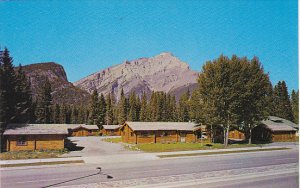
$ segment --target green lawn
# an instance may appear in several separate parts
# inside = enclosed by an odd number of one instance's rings
[[[165,144],[157,143],[155,144],[142,144],[132,145],[128,145],[124,146],[128,149],[133,150],[139,150],[147,152],[164,152],[179,151],[198,150],[217,149],[223,149],[225,148],[223,144],[215,143],[175,143]],[[228,148],[232,148],[251,147],[260,146],[262,145],[250,144],[232,144],[227,147]]]
[[[117,137],[119,138],[106,138],[102,140],[106,142],[116,143],[120,143],[121,141],[121,137]]]
[[[0,153],[0,159],[3,160],[9,160],[26,159],[33,159],[50,158],[55,158],[59,157],[63,154],[69,152],[66,150],[50,150],[46,151],[26,151],[10,152],[6,152]]]

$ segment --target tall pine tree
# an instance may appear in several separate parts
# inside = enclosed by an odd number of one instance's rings
[[[91,97],[90,113],[89,122],[90,124],[99,125],[100,125],[100,122],[97,120],[99,120],[98,116],[99,112],[99,103],[98,94],[97,90],[94,90]]]
[[[40,123],[46,124],[51,123],[51,119],[52,114],[51,113],[52,100],[51,91],[52,93],[51,85],[48,79],[46,79],[43,86],[40,90],[38,95],[37,114],[37,122]]]
[[[23,73],[22,67],[20,64],[19,66],[16,77],[16,113],[15,111],[16,116],[15,120],[12,122],[21,123],[29,123],[33,118],[32,116],[34,112],[33,111],[32,95],[31,92],[30,83],[27,79],[24,72]]]
[[[299,126],[299,89],[297,92],[294,90],[292,90],[291,99],[291,103],[294,119],[294,123],[298,124]]]
[[[127,101],[125,96],[124,93],[123,88],[121,91],[118,107],[118,122],[120,125],[124,124],[124,123],[127,119]]]
[[[9,52],[7,48],[5,48],[0,59],[0,69],[1,67],[0,77],[0,122],[9,123],[15,120],[16,118],[15,114],[16,114],[17,109],[16,108],[17,99],[16,86],[16,75],[14,69],[13,63],[13,59],[10,56]]]
[[[287,87],[285,81],[279,81],[277,85],[274,88],[274,106],[276,107],[274,113],[274,115],[291,121],[294,121],[294,119],[291,105]]]
[[[102,126],[105,122],[106,108],[106,104],[104,95],[102,93],[100,94],[99,103],[98,119],[98,123],[99,122],[97,125],[101,127],[102,127]]]

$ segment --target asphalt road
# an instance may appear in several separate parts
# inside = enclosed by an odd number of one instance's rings
[[[270,187],[274,188],[279,187],[299,187],[299,180],[298,182],[299,173],[298,164],[299,152],[297,148],[292,150],[274,151],[231,154],[221,155],[163,159],[152,161],[124,163],[108,164],[101,166],[102,170],[100,175],[96,165],[82,165],[39,168],[32,168],[13,170],[1,169],[1,188],[8,188],[18,187],[23,188],[71,186],[81,188],[83,183],[87,187],[124,187],[128,186],[145,187],[232,187]]]

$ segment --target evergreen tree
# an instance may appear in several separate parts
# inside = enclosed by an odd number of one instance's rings
[[[16,100],[17,96],[15,88],[16,88],[16,77],[13,64],[12,65],[13,60],[10,56],[9,51],[5,48],[0,59],[0,70],[1,68],[0,75],[0,102],[0,122],[9,123],[16,119],[16,115],[15,117],[16,111]]]
[[[177,110],[176,104],[176,100],[175,96],[172,96],[170,102],[170,117],[169,117],[170,119],[168,120],[173,121],[175,122],[178,121]]]
[[[77,108],[75,107],[77,106],[73,106],[71,109],[71,118],[70,116],[71,122],[72,124],[76,124],[80,123],[79,120],[79,112]]]
[[[60,117],[59,120],[60,118],[59,122],[62,124],[66,124],[67,122],[67,108],[65,104],[62,104],[60,107],[60,111],[59,109],[60,113]]]
[[[140,121],[139,117],[140,118],[141,105],[141,101],[139,96],[137,94],[136,99],[136,103],[135,101],[136,107],[136,118],[135,116],[136,120],[136,121]]]
[[[291,121],[295,121],[294,120],[290,99],[285,81],[279,81],[277,85],[274,88],[274,101],[275,111],[274,115]]]
[[[112,124],[116,125],[117,123],[118,125],[118,104],[117,104],[114,92],[112,90],[111,95],[111,100],[112,108],[113,116],[113,120]]]
[[[53,114],[53,123],[58,124],[62,123],[60,120],[61,115],[60,112],[60,106],[57,104],[54,105]]]
[[[31,117],[33,113],[32,108],[32,97],[31,92],[30,83],[27,79],[22,69],[22,66],[20,65],[17,72],[16,79],[16,113],[15,111],[16,116],[15,120],[12,122],[21,123],[29,123],[32,119],[32,117]]]
[[[43,124],[51,123],[51,110],[52,100],[51,91],[52,93],[51,85],[48,79],[46,79],[43,86],[39,92],[38,96],[37,113],[37,122],[40,123],[45,123]]]
[[[120,99],[118,105],[118,122],[120,125],[124,124],[124,123],[127,119],[127,104],[126,97],[125,97],[123,89],[121,90]]]
[[[140,114],[140,118],[139,116],[140,121],[144,121],[144,122],[148,120],[147,109],[147,99],[145,91],[144,93],[143,91],[141,103]]]
[[[135,92],[132,92],[129,97],[129,103],[130,109],[129,107],[128,121],[137,121],[137,109],[136,100],[136,96]]]
[[[299,126],[299,89],[297,92],[294,90],[292,90],[291,99],[291,103],[294,119],[294,123],[298,124]]]
[[[189,121],[190,120],[189,115],[189,102],[190,94],[189,89],[185,94],[180,97],[179,104],[179,117],[180,121],[185,122]]]
[[[96,125],[99,125],[101,128],[102,126],[103,125],[105,121],[106,109],[106,104],[105,99],[103,94],[101,92],[99,100],[99,107],[98,116],[98,120],[99,124]]]
[[[90,112],[89,123],[91,124],[98,125],[101,123],[97,120],[99,120],[98,116],[99,112],[99,103],[98,94],[97,90],[94,90],[91,97],[92,99],[91,98]]]
[[[107,125],[113,124],[114,119],[113,114],[113,107],[114,109],[112,102],[111,93],[109,93],[106,98],[106,111],[105,124],[109,124]]]

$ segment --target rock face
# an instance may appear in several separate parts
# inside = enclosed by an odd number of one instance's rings
[[[153,91],[162,91],[171,93],[177,95],[177,90],[184,91],[188,88],[193,89],[197,81],[198,73],[191,70],[187,64],[181,61],[170,53],[165,52],[150,58],[141,58],[130,61],[125,61],[124,63],[102,70],[84,78],[74,83],[74,85],[90,93],[96,89],[99,93],[108,94],[109,92],[113,92],[117,99],[120,95],[121,89],[123,88],[125,95],[129,95],[133,90],[140,96],[144,91],[149,95]]]
[[[90,94],[85,91],[75,87],[72,83],[68,81],[64,68],[60,65],[53,62],[49,62],[45,63],[40,63],[28,65],[22,67],[26,75],[29,79],[31,83],[31,87],[33,95],[33,98],[35,98],[45,82],[47,77],[51,84],[52,90],[53,103],[56,104],[56,103],[63,104],[61,103],[70,104],[82,104],[86,103],[90,98]]]

